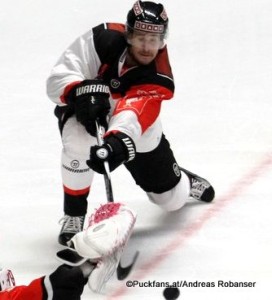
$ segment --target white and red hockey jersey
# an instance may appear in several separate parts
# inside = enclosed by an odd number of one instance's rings
[[[0,300],[50,300],[54,299],[63,300],[79,300],[82,293],[85,285],[87,281],[84,277],[82,272],[80,268],[76,267],[70,267],[66,265],[60,265],[54,272],[49,275],[35,279],[28,285],[15,286],[4,290],[0,292]]]
[[[158,143],[158,136],[153,132],[161,134],[161,128],[159,117],[161,106],[161,102],[172,98],[174,91],[174,82],[166,46],[158,52],[157,56],[153,62],[147,65],[143,65],[126,69],[124,65],[128,47],[124,33],[126,28],[123,24],[113,23],[106,23],[97,26],[78,38],[74,43],[67,48],[53,68],[50,76],[47,81],[47,91],[49,98],[59,106],[66,105],[66,95],[74,85],[86,79],[102,78],[110,87],[112,97],[111,102],[112,106],[108,131],[120,131],[125,133],[131,137],[134,141],[138,152],[145,152],[144,145],[148,142],[150,148],[150,142]]]
[[[33,280],[28,286],[17,286],[7,290],[0,292],[0,300],[42,300],[47,299],[47,293],[43,285],[43,281],[44,277]]]

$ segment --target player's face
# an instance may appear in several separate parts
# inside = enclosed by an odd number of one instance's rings
[[[155,58],[158,53],[159,49],[163,46],[163,42],[160,34],[146,33],[148,32],[138,31],[134,31],[129,38],[128,41],[131,46],[130,48],[130,52],[133,56],[136,61],[141,64],[146,65],[152,62]]]

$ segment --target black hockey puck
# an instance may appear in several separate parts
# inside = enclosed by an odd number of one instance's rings
[[[163,296],[164,296],[166,300],[174,300],[178,298],[180,294],[180,292],[178,288],[174,287],[167,287],[163,292]]]

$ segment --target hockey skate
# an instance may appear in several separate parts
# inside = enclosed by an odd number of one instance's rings
[[[210,183],[205,179],[185,169],[180,167],[180,170],[184,172],[188,177],[190,181],[190,185],[191,187],[189,196],[197,200],[199,200],[205,202],[210,202],[214,199],[215,193],[214,189]]]
[[[85,216],[72,216],[66,215],[60,220],[60,224],[62,224],[62,227],[59,235],[58,240],[61,245],[67,246],[68,241],[70,241],[73,236],[77,233],[82,231],[83,229],[84,224]]]

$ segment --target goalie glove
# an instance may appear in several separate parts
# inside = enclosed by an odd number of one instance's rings
[[[118,248],[124,247],[129,238],[134,226],[136,219],[136,214],[133,210],[122,204],[118,203],[108,203],[101,206],[91,217],[89,221],[89,226],[83,231],[76,234],[71,240],[74,248],[79,255],[94,261],[106,256],[110,255]]]
[[[87,160],[87,165],[96,172],[101,174],[105,174],[104,162],[108,161],[111,172],[123,163],[133,160],[135,156],[136,152],[135,145],[133,141],[129,136],[122,132],[118,132],[105,137],[104,140],[104,144],[101,146],[95,146],[91,147],[90,154],[90,160]]]
[[[3,291],[7,289],[13,288],[15,285],[15,280],[13,274],[11,270],[3,269],[0,268],[0,291]]]
[[[90,259],[92,262],[96,261],[97,265],[89,277],[88,281],[88,285],[91,290],[97,293],[100,293],[108,280],[109,280],[116,270],[123,250],[132,232],[136,219],[136,213],[125,205],[118,203],[108,203],[100,207],[90,219],[88,228],[74,236],[71,241],[77,253],[83,257]]]

